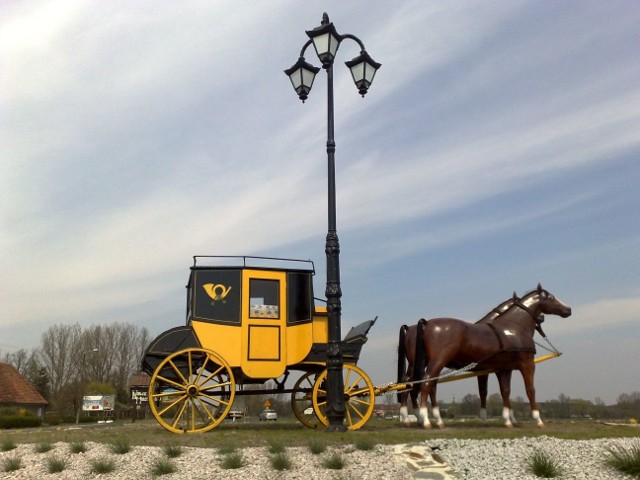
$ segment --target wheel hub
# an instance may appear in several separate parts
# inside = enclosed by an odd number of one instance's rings
[[[186,392],[189,397],[193,397],[197,396],[199,390],[197,386],[192,384],[187,387]]]

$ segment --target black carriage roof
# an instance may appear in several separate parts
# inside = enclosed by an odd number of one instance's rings
[[[204,269],[208,270],[215,269],[229,269],[248,268],[258,270],[284,271],[291,272],[301,272],[315,274],[315,269],[313,261],[308,260],[277,258],[273,257],[245,256],[205,255],[193,256],[193,265],[190,270],[197,270]]]

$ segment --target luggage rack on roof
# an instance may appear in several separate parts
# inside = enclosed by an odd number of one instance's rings
[[[312,260],[290,259],[271,257],[249,256],[213,255],[195,255],[193,258],[193,268],[204,267],[240,267],[271,268],[304,270],[309,271],[315,274],[315,267]]]

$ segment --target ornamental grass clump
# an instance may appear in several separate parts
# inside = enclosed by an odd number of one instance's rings
[[[279,471],[288,470],[292,468],[292,463],[288,456],[285,452],[280,452],[273,455],[270,459],[271,465],[274,469]]]
[[[17,446],[13,439],[8,437],[4,437],[0,442],[0,450],[4,452],[10,451],[16,448],[17,448]]]
[[[557,462],[546,453],[536,449],[527,461],[527,471],[538,477],[545,478],[552,478],[559,477],[562,473],[561,469]]]
[[[161,458],[156,460],[151,471],[152,476],[155,477],[175,473],[176,471],[176,466],[169,459],[165,458]]]
[[[13,472],[18,470],[22,468],[22,458],[16,455],[11,457],[5,457],[2,462],[3,470],[5,472]]]
[[[88,449],[88,448],[85,443],[86,442],[79,441],[81,442],[71,442],[69,445],[70,452],[76,454],[81,453],[85,453]]]
[[[35,452],[38,453],[44,453],[48,452],[53,448],[51,443],[49,442],[43,442],[36,444],[34,447]]]
[[[354,443],[355,449],[365,451],[369,451],[373,450],[376,445],[376,443],[369,437],[359,437]]]
[[[308,448],[312,454],[317,455],[325,452],[327,447],[325,442],[316,439],[312,439],[307,443]]]
[[[605,464],[622,473],[640,478],[640,442],[636,442],[627,448],[623,446],[612,447],[608,448],[609,455],[605,460]]]
[[[224,469],[237,469],[242,468],[245,464],[244,460],[241,453],[235,451],[224,456],[221,462],[221,467]]]
[[[113,453],[120,454],[125,454],[130,452],[132,447],[129,441],[125,438],[119,438],[114,441],[110,446]]]
[[[176,458],[183,454],[183,449],[181,446],[177,445],[166,445],[164,448],[164,452],[167,457],[170,458]]]
[[[95,474],[101,474],[110,473],[115,470],[115,462],[111,459],[92,459],[90,462],[91,467],[90,469],[90,473]]]
[[[277,454],[282,453],[285,451],[285,447],[280,443],[272,440],[269,440],[269,444],[268,449],[269,453],[273,454]]]
[[[64,471],[67,465],[67,459],[61,456],[52,456],[47,459],[47,469],[48,473],[59,473]]]
[[[345,461],[342,455],[338,452],[334,452],[323,460],[323,466],[328,469],[335,470],[339,470],[343,469],[345,465]]]

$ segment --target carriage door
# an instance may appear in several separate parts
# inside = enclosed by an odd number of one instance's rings
[[[283,374],[286,368],[286,352],[282,350],[286,344],[286,319],[287,315],[286,288],[286,272],[243,270],[242,339],[242,369],[245,374],[253,378],[276,378]]]

